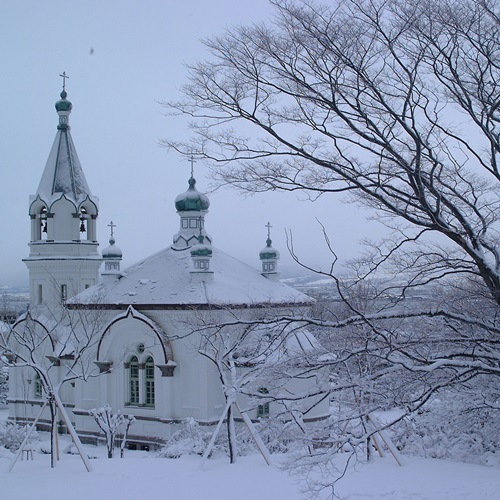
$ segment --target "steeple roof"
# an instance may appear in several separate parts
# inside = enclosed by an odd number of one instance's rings
[[[64,196],[78,207],[88,197],[97,207],[97,198],[93,197],[88,185],[74,144],[70,132],[68,119],[72,109],[72,103],[66,99],[68,93],[64,90],[60,94],[61,98],[55,105],[59,118],[58,130],[39,185],[35,197],[41,198],[49,208],[55,200]]]

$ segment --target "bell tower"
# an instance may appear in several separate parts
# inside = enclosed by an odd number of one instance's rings
[[[98,282],[101,259],[97,249],[96,225],[98,213],[98,198],[92,195],[87,183],[70,133],[69,118],[73,104],[68,100],[65,85],[67,77],[63,72],[63,89],[55,106],[59,119],[56,137],[43,172],[36,194],[31,196],[29,202],[29,214],[31,221],[30,255],[24,260],[29,270],[30,292],[30,306],[45,305],[54,310],[66,300]]]

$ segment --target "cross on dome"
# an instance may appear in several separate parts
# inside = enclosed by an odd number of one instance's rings
[[[188,162],[189,161],[191,165],[191,178],[195,177],[194,176],[194,163],[196,163],[196,160],[195,160],[193,155],[190,155]]]
[[[267,238],[270,239],[270,230],[272,226],[271,225],[269,221],[266,225],[268,231],[267,232]]]
[[[267,229],[267,239],[266,241],[267,247],[271,247],[272,241],[270,237],[270,231],[272,226],[271,225],[269,221],[265,226]]]
[[[61,76],[63,79],[63,92],[65,92],[66,79],[69,79],[69,76],[67,76],[65,70],[63,73],[58,76]]]
[[[114,237],[114,233],[113,231],[116,226],[113,222],[112,220],[109,225],[108,223],[108,227],[110,227],[110,237],[112,238]]]

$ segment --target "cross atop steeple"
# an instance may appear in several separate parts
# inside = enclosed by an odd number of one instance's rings
[[[65,89],[66,79],[67,79],[70,77],[66,75],[66,72],[63,72],[63,73],[58,76],[61,76],[63,79],[63,91],[65,91]]]
[[[191,178],[195,177],[194,176],[194,163],[196,163],[196,160],[195,160],[193,155],[192,154],[189,158],[189,161],[191,165]]]
[[[267,239],[270,239],[270,230],[272,226],[271,225],[269,221],[266,225],[267,229]]]
[[[110,227],[111,235],[110,233],[111,238],[114,238],[114,233],[113,231],[116,226],[111,220],[110,224],[108,224],[108,227]]]

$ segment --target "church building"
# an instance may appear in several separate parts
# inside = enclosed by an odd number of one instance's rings
[[[130,430],[130,440],[139,447],[163,443],[184,419],[191,418],[204,425],[214,425],[220,419],[226,405],[227,390],[221,381],[221,366],[233,366],[240,382],[255,369],[255,378],[247,377],[248,387],[238,396],[239,406],[253,420],[275,413],[286,414],[287,408],[280,408],[278,392],[283,391],[291,395],[312,394],[302,419],[307,422],[328,416],[328,400],[320,395],[319,385],[324,382],[324,373],[314,373],[282,381],[275,387],[267,380],[259,380],[258,366],[270,359],[280,361],[316,353],[318,345],[313,336],[304,329],[281,334],[278,348],[272,348],[276,338],[265,320],[274,317],[288,317],[306,312],[314,303],[313,299],[280,282],[278,270],[279,252],[272,247],[269,230],[265,248],[259,253],[261,270],[254,269],[218,249],[204,226],[210,203],[208,197],[199,192],[192,172],[186,190],[174,199],[179,226],[171,245],[125,269],[121,268],[122,252],[115,241],[114,224],[110,223],[109,245],[99,253],[96,222],[99,215],[99,200],[90,190],[71,137],[69,121],[72,105],[64,88],[55,106],[59,119],[57,134],[36,192],[29,200],[31,227],[29,256],[24,259],[29,271],[30,311],[18,320],[14,328],[21,329],[30,321],[49,334],[51,344],[38,352],[55,382],[64,378],[68,363],[78,352],[80,343],[91,344],[85,355],[85,365],[82,375],[60,386],[61,398],[80,437],[91,441],[100,433],[88,410],[109,404],[115,412],[134,415],[136,420]],[[10,421],[32,422],[43,403],[45,395],[35,373],[28,366],[11,368]],[[261,405],[248,395],[252,392],[269,395],[269,400]],[[59,320],[65,313],[80,318],[69,325]],[[218,326],[233,322],[233,330],[218,330]],[[46,409],[39,422],[47,425],[49,417]],[[254,321],[260,324],[246,335]]]

